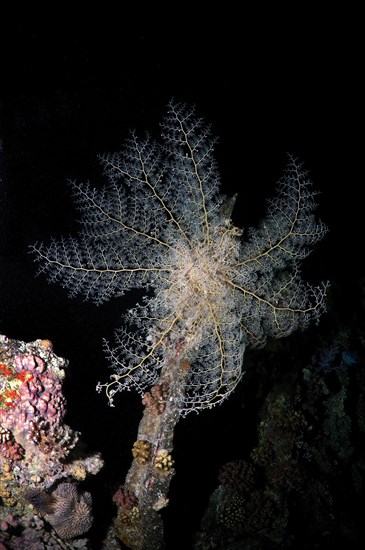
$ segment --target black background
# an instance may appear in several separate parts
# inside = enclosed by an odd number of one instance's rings
[[[354,284],[362,275],[363,163],[363,100],[361,48],[363,44],[358,26],[359,14],[332,9],[325,13],[257,10],[254,14],[221,8],[213,13],[210,8],[198,15],[195,7],[175,6],[176,12],[146,13],[142,5],[132,13],[110,7],[77,17],[65,8],[20,22],[16,14],[2,20],[0,94],[2,148],[0,194],[0,333],[26,342],[45,337],[53,341],[56,353],[71,360],[65,390],[68,403],[67,424],[81,432],[88,448],[101,451],[106,461],[105,470],[89,483],[98,495],[96,505],[95,548],[113,511],[109,495],[123,480],[131,460],[130,451],[142,412],[139,396],[131,393],[118,394],[115,408],[108,407],[105,397],[94,392],[98,380],[105,381],[109,375],[101,347],[103,337],[111,338],[124,308],[134,301],[132,295],[98,307],[78,299],[69,300],[65,291],[40,277],[35,279],[36,267],[27,249],[32,242],[77,231],[67,178],[103,184],[96,154],[118,150],[131,128],[159,137],[158,125],[170,98],[196,105],[197,113],[205,118],[219,138],[216,154],[221,171],[223,193],[240,193],[234,219],[242,228],[255,224],[265,212],[265,199],[273,193],[289,152],[303,161],[319,193],[319,213],[330,230],[309,261],[305,273],[313,280],[328,279],[340,290],[339,312],[348,315],[355,299]],[[189,548],[192,533],[197,529],[210,493],[215,487],[218,468],[226,461],[241,457],[253,441],[256,425],[242,407],[240,391],[219,408],[181,421],[176,434],[176,472],[171,489],[171,505],[165,513],[168,537],[184,541],[184,548]]]

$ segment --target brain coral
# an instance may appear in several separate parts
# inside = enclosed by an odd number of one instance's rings
[[[63,539],[70,539],[83,534],[89,530],[93,522],[92,509],[92,501],[90,493],[87,492],[79,493],[77,486],[74,483],[64,482],[57,486],[53,492],[49,493],[43,490],[31,489],[27,492],[27,499],[39,514],[44,515],[57,533]]]
[[[93,523],[92,510],[92,500],[89,492],[79,493],[76,485],[71,483],[61,483],[52,494],[55,499],[54,510],[53,514],[48,515],[48,519],[59,536],[64,539],[69,539],[82,534],[88,531]]]

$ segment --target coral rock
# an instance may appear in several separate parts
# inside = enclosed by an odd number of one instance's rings
[[[76,451],[74,457],[70,454],[79,440],[79,434],[63,422],[66,411],[66,400],[63,394],[63,382],[67,360],[55,355],[51,345],[44,345],[40,339],[29,343],[10,339],[0,334],[0,503],[0,521],[8,522],[9,513],[14,517],[17,533],[12,528],[3,538],[0,530],[0,543],[4,541],[9,548],[36,548],[29,540],[32,535],[37,541],[50,540],[49,545],[38,544],[37,548],[69,548],[61,542],[61,538],[70,539],[86,532],[92,524],[91,497],[89,493],[79,493],[75,485],[61,480],[83,479],[89,474],[96,474],[104,464],[99,453],[81,457]],[[39,516],[34,514],[34,509],[52,525],[52,531]],[[51,541],[59,541],[55,546]]]

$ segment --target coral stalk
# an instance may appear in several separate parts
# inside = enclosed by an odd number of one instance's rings
[[[134,458],[126,478],[122,491],[126,494],[133,495],[136,503],[129,511],[124,503],[118,506],[118,512],[114,527],[115,534],[120,539],[130,548],[134,550],[164,549],[163,526],[160,510],[168,504],[168,492],[171,480],[174,474],[173,463],[171,456],[173,449],[173,440],[175,427],[181,415],[182,406],[185,396],[186,379],[188,370],[185,363],[177,356],[170,358],[163,367],[158,382],[158,387],[165,387],[163,412],[158,413],[155,408],[146,405],[139,425],[137,442],[149,442],[151,451],[145,462],[140,460],[138,453],[134,454]]]

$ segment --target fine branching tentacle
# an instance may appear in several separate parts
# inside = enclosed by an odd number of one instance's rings
[[[228,397],[241,379],[245,347],[263,345],[267,337],[283,337],[317,319],[324,310],[326,283],[314,286],[302,281],[299,265],[326,232],[326,228],[314,215],[316,194],[302,165],[291,157],[273,200],[269,201],[266,215],[258,227],[244,232],[231,223],[235,197],[228,199],[220,195],[220,179],[213,154],[215,142],[210,129],[189,107],[171,101],[162,124],[162,140],[140,139],[133,132],[119,153],[106,154],[100,157],[108,185],[95,189],[88,184],[71,183],[74,199],[80,213],[80,237],[55,240],[48,245],[36,244],[31,247],[40,265],[40,271],[69,290],[71,296],[81,294],[98,304],[136,288],[146,289],[146,298],[124,316],[124,327],[116,331],[114,345],[105,342],[106,353],[115,371],[108,383],[98,384],[98,390],[105,389],[111,405],[116,391],[134,388],[142,393],[157,380],[159,370],[173,356],[189,367],[181,414],[212,407]]]

